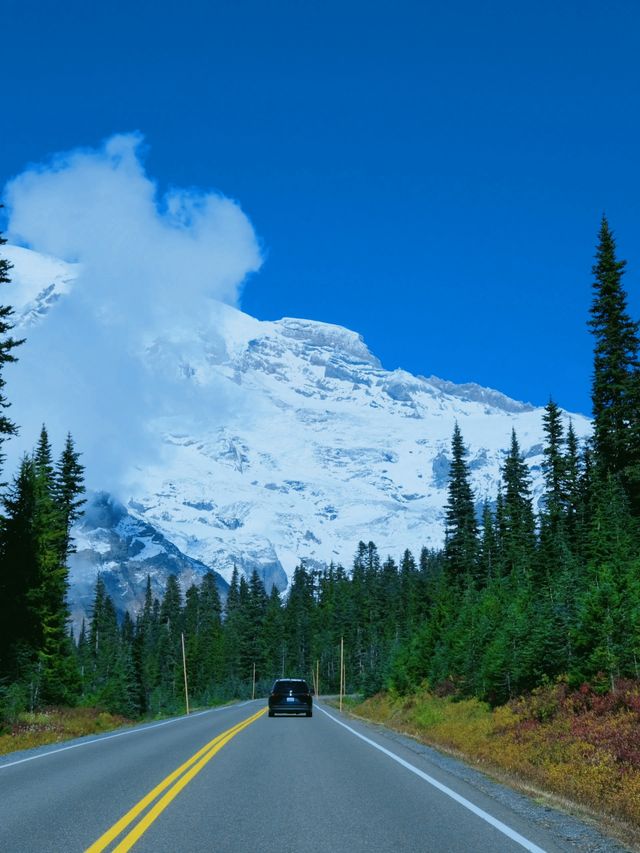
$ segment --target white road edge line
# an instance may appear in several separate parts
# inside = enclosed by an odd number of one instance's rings
[[[545,853],[545,851],[521,835],[511,828],[454,791],[400,757],[354,729],[338,719],[318,705],[316,707],[332,720],[365,742],[383,753],[430,784],[443,793],[451,798],[531,853]]]
[[[159,727],[178,722],[187,720],[201,715],[229,709],[235,707],[243,707],[236,705],[227,705],[192,713],[188,716],[179,717],[153,724],[149,724],[141,727],[136,727],[110,735],[106,735],[89,740],[52,750],[4,764],[0,764],[0,770],[23,763],[50,756],[61,752],[127,735],[144,732]]]

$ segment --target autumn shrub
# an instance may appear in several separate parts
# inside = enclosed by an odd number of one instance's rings
[[[583,685],[573,690],[564,679],[493,709],[476,699],[458,700],[449,696],[437,696],[424,689],[409,699],[382,694],[372,697],[358,707],[357,713],[411,734],[432,745],[452,751],[516,780],[522,785],[535,787],[574,801],[597,812],[640,825],[640,682],[618,681],[613,692],[603,693],[600,686]]]
[[[5,754],[12,751],[26,749],[111,730],[130,723],[126,718],[111,714],[101,709],[82,707],[75,708],[47,708],[34,712],[19,711],[11,723],[5,725],[5,729],[0,734],[0,754]]]

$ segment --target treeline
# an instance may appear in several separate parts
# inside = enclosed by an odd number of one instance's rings
[[[577,684],[588,681],[602,690],[613,689],[617,678],[640,676],[640,375],[638,325],[629,316],[622,281],[624,262],[617,260],[613,235],[603,218],[594,270],[594,294],[590,323],[595,339],[593,388],[594,434],[583,446],[553,400],[544,408],[543,496],[534,508],[530,475],[514,431],[506,448],[499,492],[478,519],[462,433],[456,424],[452,439],[444,548],[438,552],[422,551],[417,560],[406,550],[398,565],[391,556],[382,561],[373,542],[360,543],[351,571],[332,565],[322,572],[299,565],[283,603],[275,590],[268,596],[255,572],[249,581],[234,574],[225,611],[222,615],[212,579],[189,590],[183,603],[173,577],[162,602],[147,601],[135,627],[128,618],[120,631],[138,708],[152,710],[166,702],[179,702],[182,688],[179,637],[184,632],[193,693],[206,702],[219,695],[250,695],[254,666],[260,691],[277,675],[302,675],[311,680],[318,670],[322,692],[336,692],[340,682],[340,641],[345,642],[347,688],[370,693],[386,687],[407,693],[426,680],[435,690],[456,695],[473,695],[497,704],[559,676]],[[82,638],[88,673],[98,673],[94,641]],[[94,611],[100,612],[103,593],[98,590]],[[118,628],[110,605],[111,634]]]
[[[607,690],[622,676],[639,677],[640,657],[640,347],[637,322],[630,318],[622,279],[625,263],[616,258],[616,243],[607,221],[603,216],[593,271],[593,300],[588,324],[595,338],[592,395],[594,423],[593,438],[580,448],[571,425],[565,426],[557,405],[551,401],[544,411],[544,493],[538,513],[534,512],[529,475],[514,432],[503,468],[501,486],[494,507],[486,506],[480,524],[476,518],[464,443],[457,425],[453,436],[451,473],[446,511],[446,535],[440,584],[415,634],[393,656],[388,683],[403,692],[425,678],[436,688],[499,702],[561,675],[576,683],[588,680]]]
[[[494,507],[485,506],[480,524],[476,518],[464,443],[457,425],[453,436],[451,473],[446,511],[446,535],[440,582],[415,634],[394,653],[387,683],[403,692],[425,678],[436,688],[497,703],[561,675],[576,683],[590,681],[603,689],[613,689],[617,677],[640,677],[640,347],[638,323],[630,318],[622,278],[626,262],[617,259],[614,236],[603,216],[593,271],[593,300],[588,324],[595,338],[592,395],[594,423],[593,438],[580,448],[570,423],[567,427],[555,402],[549,402],[544,415],[544,494],[538,512],[534,512],[529,474],[514,432],[504,464],[501,485]]]
[[[234,569],[226,602],[222,607],[213,572],[206,573],[200,586],[192,585],[183,596],[177,578],[171,574],[161,600],[153,597],[148,577],[144,604],[134,621],[127,612],[120,623],[101,577],[97,581],[90,623],[82,626],[77,647],[78,664],[81,677],[80,700],[127,716],[185,708],[183,642],[191,703],[210,704],[232,698],[266,694],[274,678],[285,675],[306,677],[312,684],[318,672],[321,692],[337,692],[340,678],[340,645],[344,643],[349,688],[371,692],[381,687],[394,651],[414,634],[429,608],[442,557],[423,551],[419,566],[407,550],[399,567],[389,558],[382,566],[375,545],[360,543],[351,574],[334,564],[322,571],[297,566],[285,600],[274,586],[268,595],[256,570],[248,580]]]
[[[191,701],[204,704],[265,692],[273,678],[283,675],[319,678],[320,692],[337,692],[340,680],[340,649],[344,645],[347,689],[369,694],[386,687],[405,694],[426,681],[435,691],[460,696],[473,695],[497,704],[557,677],[610,691],[620,677],[640,678],[640,345],[638,324],[630,317],[613,235],[603,218],[597,247],[590,325],[595,341],[593,388],[594,429],[592,438],[582,444],[554,401],[544,408],[543,496],[534,506],[530,475],[514,431],[505,452],[499,491],[478,518],[462,431],[456,423],[452,438],[444,549],[381,559],[374,542],[360,543],[351,568],[334,565],[320,571],[299,564],[284,598],[273,588],[268,594],[256,572],[248,579],[234,571],[227,601],[222,604],[211,572],[184,593],[173,575],[161,599],[154,599],[148,580],[144,605],[135,618],[128,614],[120,621],[99,577],[90,618],[74,643],[64,629],[68,615],[59,598],[66,585],[66,561],[72,546],[68,531],[81,506],[82,470],[70,439],[57,466],[52,464],[45,430],[33,455],[26,458],[6,498],[2,527],[2,650],[14,669],[2,669],[5,680],[29,692],[29,702],[57,699],[95,704],[130,716],[184,708],[183,643]],[[19,577],[20,591],[8,587]]]
[[[43,425],[37,446],[31,454],[25,455],[11,484],[3,486],[0,526],[0,710],[7,707],[35,707],[44,703],[74,702],[78,694],[77,654],[69,633],[68,590],[68,557],[72,550],[71,530],[83,503],[83,469],[71,435],[67,436],[65,446],[55,463],[47,431]],[[1,451],[3,442],[17,433],[17,425],[6,415],[9,404],[5,394],[4,365],[16,361],[14,350],[25,342],[11,337],[13,312],[10,306],[0,306],[0,467],[6,458]],[[0,285],[10,284],[11,263],[0,257]],[[0,233],[0,247],[7,242]]]

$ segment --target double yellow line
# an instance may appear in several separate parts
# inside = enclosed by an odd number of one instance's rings
[[[164,791],[166,792],[124,838],[113,849],[112,853],[124,853],[129,850],[156,819],[162,813],[178,794],[204,767],[213,756],[241,731],[250,725],[265,713],[266,708],[262,708],[259,712],[215,737],[178,768],[164,779],[85,851],[85,853],[101,853]]]

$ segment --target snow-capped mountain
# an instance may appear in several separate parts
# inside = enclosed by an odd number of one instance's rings
[[[199,585],[209,568],[196,560],[186,556],[153,527],[142,520],[131,515],[124,506],[106,492],[89,494],[83,517],[76,526],[74,532],[75,552],[70,559],[72,592],[71,613],[75,630],[79,629],[82,618],[90,615],[94,597],[96,576],[98,572],[102,575],[106,589],[120,613],[127,609],[135,612],[143,606],[147,577],[150,579],[153,596],[161,597],[164,592],[168,575],[174,574],[179,576],[184,591],[193,583]],[[223,601],[229,586],[219,574],[215,577]]]
[[[458,385],[432,377],[415,376],[402,370],[386,371],[356,331],[316,321],[289,318],[261,322],[232,307],[215,303],[194,328],[176,327],[145,341],[138,356],[148,369],[173,377],[180,402],[171,412],[155,413],[148,426],[158,451],[156,459],[134,474],[126,492],[118,494],[130,518],[147,525],[188,558],[230,577],[234,563],[246,571],[258,568],[266,583],[284,587],[298,561],[350,564],[359,539],[375,541],[383,557],[442,543],[450,442],[456,419],[468,448],[477,502],[495,498],[503,455],[514,427],[531,469],[536,494],[541,489],[542,410],[471,383]],[[21,324],[55,321],[56,301],[72,290],[76,267],[20,249],[6,247],[20,295],[16,310]],[[591,423],[581,415],[571,416],[578,436],[588,435]]]

